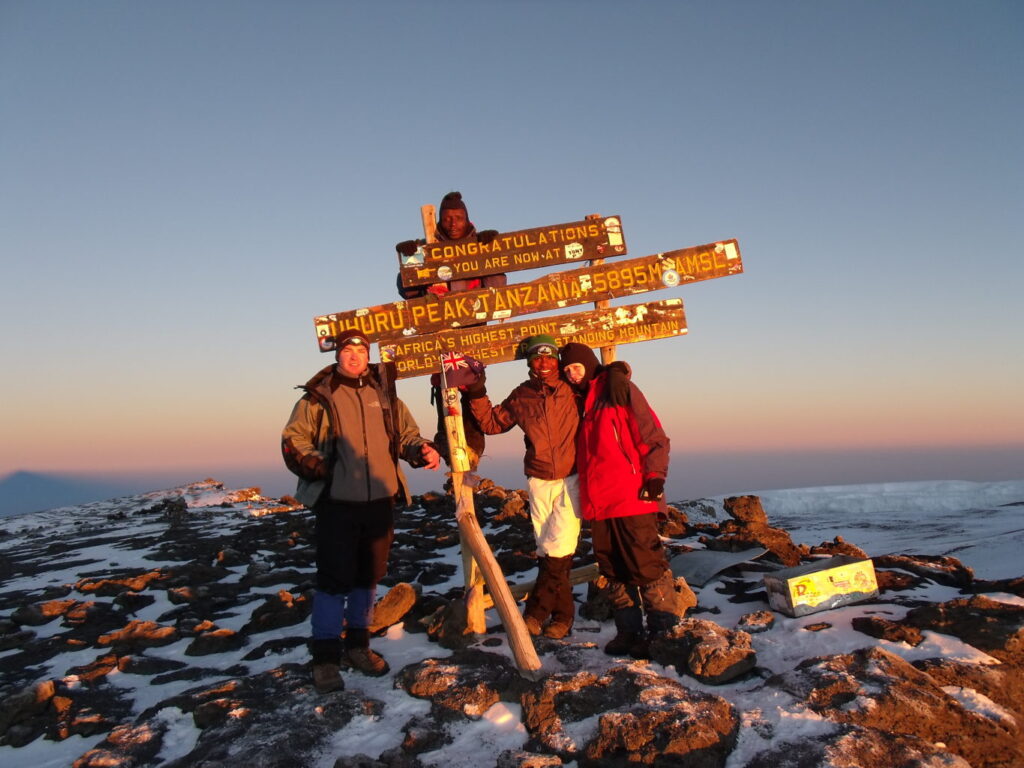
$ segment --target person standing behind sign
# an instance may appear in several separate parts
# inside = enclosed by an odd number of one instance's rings
[[[495,230],[483,230],[478,233],[473,223],[469,220],[468,211],[460,192],[452,191],[443,196],[438,212],[436,235],[438,242],[454,243],[477,242],[489,245],[499,233]],[[503,273],[436,283],[429,286],[403,287],[400,274],[397,282],[399,295],[406,299],[419,298],[429,293],[439,295],[451,292],[458,292],[486,287],[500,287],[507,284],[507,276]],[[403,262],[415,255],[419,247],[426,244],[425,239],[402,241],[395,246]]]
[[[523,431],[526,450],[523,470],[527,476],[531,518],[537,546],[538,576],[525,605],[524,621],[530,634],[562,639],[570,632],[574,622],[575,609],[569,575],[580,532],[579,499],[575,462],[575,442],[579,416],[574,391],[559,377],[557,344],[550,335],[537,335],[525,339],[523,345],[529,368],[529,379],[519,385],[498,405],[493,405],[487,395],[484,372],[465,390],[472,414],[485,434],[501,434],[518,425]]]
[[[343,652],[341,634],[345,626],[344,652],[353,668],[372,676],[384,675],[389,668],[385,660],[369,648],[369,630],[377,584],[386,573],[394,526],[393,511],[396,499],[411,503],[404,476],[397,463],[400,457],[413,466],[437,470],[440,458],[432,444],[421,436],[413,417],[395,392],[393,372],[387,364],[369,365],[369,339],[358,331],[349,330],[337,337],[336,363],[321,370],[300,388],[306,392],[295,406],[282,434],[282,451],[286,467],[299,477],[296,498],[313,511],[315,518],[316,590],[313,597],[311,646],[314,684],[319,693],[343,688],[339,669]]]
[[[625,394],[614,380],[621,372],[602,369],[591,347],[571,342],[560,349],[560,366],[566,379],[580,395],[582,411],[576,451],[582,517],[590,523],[594,549],[601,575],[609,581],[605,590],[613,606],[616,635],[603,649],[610,655],[628,654],[640,659],[646,657],[649,635],[670,629],[681,617],[680,603],[658,531],[657,514],[664,504],[664,489],[669,461],[670,440],[640,389],[630,381]],[[644,615],[648,630],[644,633]]]
[[[485,230],[478,233],[469,218],[467,209],[460,192],[454,191],[446,194],[442,199],[439,209],[436,233],[438,242],[478,242],[489,244],[499,234],[494,230]],[[404,287],[398,276],[398,292],[405,299],[419,298],[428,294],[440,295],[487,287],[502,287],[508,282],[504,273],[480,277],[442,282],[427,286]],[[475,470],[485,448],[486,438],[472,417],[467,417],[468,407],[463,398],[463,428],[470,455],[471,469]],[[437,411],[437,427],[433,440],[447,463],[450,455],[444,422],[445,412],[440,386],[437,380],[432,380],[431,401]],[[407,240],[397,244],[396,249],[404,261],[413,256],[425,240]],[[468,324],[462,327],[472,327]]]

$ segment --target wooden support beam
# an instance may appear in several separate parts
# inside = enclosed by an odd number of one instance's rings
[[[600,576],[598,566],[595,562],[572,570],[569,575],[569,581],[571,585],[575,585],[598,580]],[[518,601],[524,600],[535,587],[536,581],[531,581],[509,586],[509,590],[512,596]],[[494,607],[494,602],[490,595],[484,595],[483,606],[485,610]]]

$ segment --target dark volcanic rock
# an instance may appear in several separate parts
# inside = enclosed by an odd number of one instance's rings
[[[976,595],[968,599],[960,599],[934,605],[925,606],[911,610],[903,620],[906,625],[920,629],[929,629],[940,633],[954,635],[969,644],[1003,661],[1020,665],[1024,660],[1024,606],[1012,605],[992,600],[982,595]]]
[[[689,674],[704,683],[715,685],[727,682],[753,669],[756,664],[756,654],[752,647],[750,635],[745,632],[728,630],[711,621],[690,618],[684,619],[669,631],[656,635],[650,642],[651,659],[667,666],[673,666],[681,674]]]
[[[755,547],[764,547],[786,566],[794,566],[800,563],[804,551],[795,545],[786,531],[769,526],[759,498],[755,496],[729,497],[723,503],[724,508],[734,519],[722,523],[718,528],[715,536],[703,536],[699,539],[708,549],[720,551],[741,551]]]
[[[690,690],[675,681],[635,668],[616,667],[600,678],[589,672],[548,677],[522,696],[523,720],[531,735],[527,749],[558,755],[564,760],[577,760],[579,765],[591,768],[600,766],[638,764],[722,766],[735,743],[739,727],[739,717],[728,702],[716,696]],[[599,717],[594,732],[580,736],[576,728],[566,727],[594,716]]]
[[[441,721],[461,717],[476,721],[498,700],[514,701],[524,683],[517,669],[503,656],[473,649],[456,653],[448,659],[429,659],[403,668],[395,678],[395,684],[413,696],[431,700],[431,712]]]
[[[191,714],[195,723],[202,731],[193,749],[186,755],[168,764],[180,768],[199,765],[267,766],[306,765],[317,750],[333,733],[358,715],[374,716],[380,712],[380,703],[346,691],[319,697],[312,694],[307,665],[285,665],[268,672],[197,689],[172,698],[141,714],[134,723],[114,729],[104,742],[82,756],[76,766],[143,765],[160,751],[171,718],[162,717],[162,711],[169,707]]]
[[[896,768],[973,768],[967,761],[936,744],[914,736],[897,735],[874,729],[847,725],[826,736],[795,742],[786,742],[758,754],[745,764],[744,768]]]
[[[917,628],[877,616],[854,617],[851,623],[853,629],[876,638],[898,643],[903,642],[911,646],[918,646],[923,640],[923,636]]]
[[[995,720],[965,707],[943,690],[939,682],[902,659],[878,647],[872,647],[851,653],[805,660],[793,671],[772,677],[766,684],[786,690],[813,711],[832,721],[875,729],[887,733],[918,738],[930,743],[944,743],[949,751],[963,758],[975,768],[986,766],[1024,764],[1024,748],[1019,727],[1004,720]]]
[[[930,580],[940,584],[956,587],[968,587],[973,581],[973,571],[961,563],[958,559],[946,556],[898,555],[887,555],[872,558],[876,568],[882,568],[901,569]]]

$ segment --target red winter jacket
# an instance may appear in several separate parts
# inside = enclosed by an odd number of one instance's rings
[[[591,520],[655,513],[659,510],[659,502],[639,500],[639,494],[644,480],[654,476],[666,477],[668,466],[670,442],[657,417],[641,392],[634,384],[630,384],[631,405],[627,407],[613,406],[604,396],[607,374],[601,373],[593,380],[585,397],[584,413],[578,434],[576,456],[583,518]]]

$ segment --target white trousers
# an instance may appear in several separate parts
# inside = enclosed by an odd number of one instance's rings
[[[563,479],[547,480],[528,477],[528,487],[531,509],[531,518],[537,546],[538,556],[561,557],[572,555],[576,550],[580,532],[580,507],[578,477],[574,475]]]

